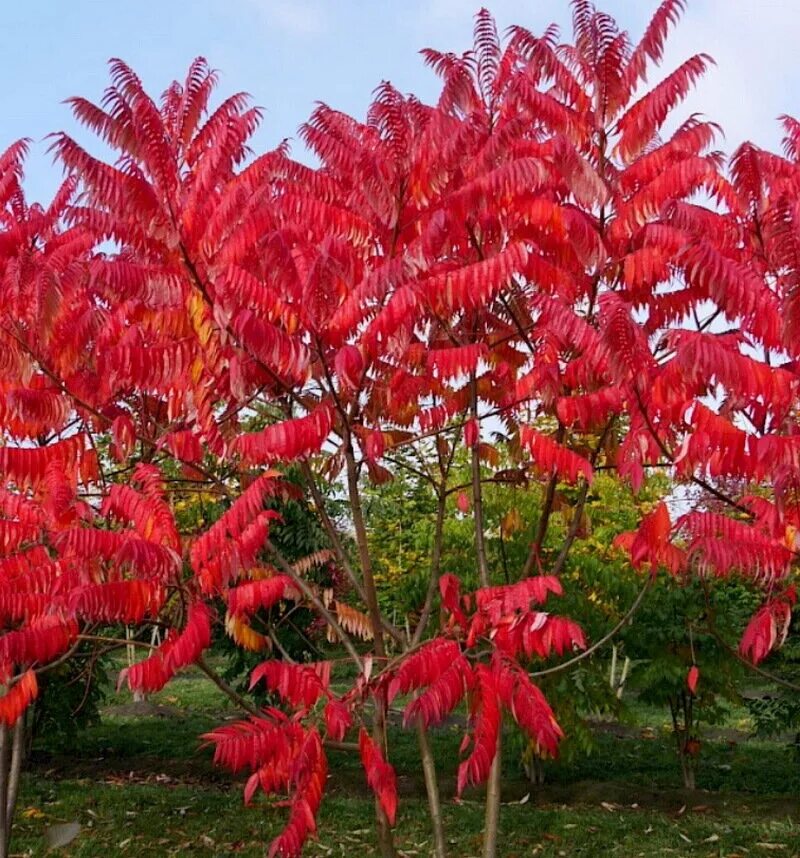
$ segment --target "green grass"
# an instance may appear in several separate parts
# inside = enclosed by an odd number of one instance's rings
[[[16,831],[14,850],[17,854],[41,855],[43,827],[58,822],[79,821],[83,831],[65,853],[78,858],[115,855],[157,856],[182,855],[264,855],[264,845],[277,831],[282,812],[265,806],[243,809],[238,791],[203,788],[67,780],[49,784],[27,777],[21,805],[21,820]],[[800,849],[800,826],[789,817],[764,818],[744,802],[732,801],[723,810],[687,809],[681,814],[614,805],[610,803],[572,806],[509,804],[502,808],[501,853],[505,856],[689,855],[717,856],[749,853],[795,855]],[[325,801],[320,818],[320,838],[307,848],[310,855],[375,855],[370,801],[335,796]],[[479,855],[483,808],[476,801],[445,805],[446,824],[453,856]],[[414,799],[403,802],[398,827],[398,845],[405,855],[430,855],[430,841],[424,801]]]
[[[593,753],[547,763],[545,787],[531,787],[522,776],[515,742],[506,740],[501,852],[503,856],[692,855],[712,856],[800,855],[800,826],[796,798],[800,790],[800,765],[792,749],[779,742],[705,741],[698,766],[698,792],[683,792],[671,738],[662,731],[663,715],[640,707],[633,717],[640,727],[619,731],[597,730]],[[148,702],[169,708],[168,716],[136,717],[120,714],[131,701],[126,694],[112,695],[101,723],[84,731],[77,742],[67,746],[44,736],[35,746],[32,768],[24,777],[12,849],[15,855],[44,855],[44,832],[54,824],[77,821],[82,833],[58,855],[83,856],[263,855],[266,844],[279,830],[286,811],[262,799],[252,808],[242,807],[241,781],[212,768],[210,751],[200,748],[199,734],[236,714],[219,691],[200,674],[192,671]],[[356,754],[330,752],[331,774],[320,820],[319,840],[309,844],[308,855],[375,855],[371,802]],[[440,770],[447,830],[452,856],[480,855],[480,835],[483,823],[480,791],[469,794],[461,805],[452,800],[461,729],[454,727],[433,732],[431,739]],[[414,734],[395,729],[392,738],[392,759],[398,771],[401,803],[397,832],[398,844],[404,855],[431,855],[430,833]]]

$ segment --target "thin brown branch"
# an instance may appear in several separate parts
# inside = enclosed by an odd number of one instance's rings
[[[318,596],[308,584],[296,571],[272,542],[267,539],[266,546],[273,554],[279,568],[293,581],[303,594],[314,606],[317,611],[334,630],[341,640],[350,657],[361,671],[362,667],[362,660],[349,637],[338,621],[326,607]],[[381,637],[380,626],[378,626],[378,637]]]
[[[652,575],[648,575],[642,588],[627,612],[611,630],[590,647],[567,661],[552,667],[529,673],[532,678],[542,677],[562,672],[588,658],[612,639],[632,618],[638,610],[644,599],[654,579]]]

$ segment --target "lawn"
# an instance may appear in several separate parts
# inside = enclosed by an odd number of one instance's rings
[[[547,764],[545,786],[535,788],[523,778],[514,741],[507,741],[501,852],[504,856],[691,855],[715,856],[800,855],[800,819],[796,798],[800,790],[800,763],[787,743],[745,740],[742,732],[705,742],[698,771],[698,790],[692,793],[680,789],[680,773],[660,714],[639,706],[634,726],[597,725],[594,753]],[[200,747],[199,734],[236,713],[205,677],[191,672],[148,701],[154,715],[134,715],[125,694],[111,696],[100,723],[86,730],[75,745],[65,747],[44,739],[38,742],[24,780],[12,852],[16,855],[45,855],[45,833],[60,825],[78,822],[81,832],[68,846],[50,854],[78,856],[264,855],[264,846],[278,830],[285,810],[262,801],[244,809],[239,784],[212,767],[208,750]],[[308,855],[375,855],[371,803],[355,754],[333,750],[327,798],[321,812],[319,838],[308,846]],[[392,744],[402,801],[396,838],[403,855],[431,854],[427,814],[413,735],[398,730]],[[468,794],[463,803],[452,802],[454,766],[441,766],[447,830],[453,856],[479,855],[482,823],[481,793]],[[434,752],[441,763],[457,759],[460,728],[454,726],[433,733]]]

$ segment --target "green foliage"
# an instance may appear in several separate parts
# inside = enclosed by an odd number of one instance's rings
[[[758,736],[776,736],[789,730],[797,731],[800,739],[800,695],[795,688],[800,685],[800,643],[796,636],[790,636],[782,649],[772,656],[766,666],[769,672],[795,687],[773,683],[759,682],[745,697],[745,703],[753,721],[755,732]],[[800,757],[800,745],[796,741],[795,753]]]
[[[38,679],[40,692],[33,710],[31,725],[32,736],[46,735],[52,743],[67,746],[73,742],[80,731],[91,725],[97,724],[99,720],[99,709],[105,698],[108,676],[103,661],[97,658],[94,649],[87,644],[83,644],[72,657],[56,667],[41,674]]]
[[[687,581],[660,576],[640,608],[633,623],[620,633],[623,650],[634,662],[631,680],[643,702],[666,706],[685,691],[688,671],[695,664],[700,670],[700,679],[695,697],[696,718],[710,724],[717,723],[723,714],[720,704],[723,699],[738,700],[737,684],[744,669],[713,631],[735,640],[758,602],[755,592],[735,580]]]

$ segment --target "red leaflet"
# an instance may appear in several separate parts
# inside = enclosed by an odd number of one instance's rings
[[[376,746],[366,730],[362,726],[359,736],[360,755],[368,784],[379,800],[388,821],[391,826],[395,824],[397,805],[397,790],[395,770],[385,759],[380,749]]]
[[[434,349],[427,352],[426,361],[428,369],[436,376],[446,380],[465,376],[476,372],[479,361],[487,351],[486,344],[480,343],[450,348]]]
[[[529,426],[521,426],[520,431],[520,442],[530,451],[535,467],[546,474],[555,473],[560,477],[575,484],[581,476],[591,483],[593,475],[593,470],[591,465],[585,458],[562,446],[552,439]]]
[[[7,555],[16,552],[24,542],[37,540],[39,538],[40,528],[34,525],[1,519],[0,522],[0,555]]]
[[[233,614],[249,615],[260,608],[268,608],[284,599],[296,599],[300,595],[292,579],[285,575],[276,575],[270,578],[247,582],[229,590],[227,596],[228,610]]]
[[[214,763],[226,767],[234,773],[246,768],[254,771],[269,764],[282,766],[286,771],[290,771],[288,764],[294,758],[303,738],[303,729],[275,710],[265,710],[264,716],[253,716],[247,720],[221,726],[201,737],[214,747]]]
[[[724,576],[735,570],[750,575],[758,581],[769,582],[787,575],[794,556],[792,550],[780,539],[771,537],[758,527],[717,514],[705,512],[693,512],[682,517],[679,524],[689,534],[690,540],[687,553],[705,567],[709,567],[719,575]]]
[[[612,414],[617,414],[622,407],[625,397],[625,393],[617,387],[608,387],[586,394],[559,398],[556,405],[557,416],[565,425],[574,426],[580,430],[585,431],[604,425]]]
[[[352,345],[345,345],[337,352],[334,363],[335,372],[340,382],[340,386],[346,391],[355,392],[358,388],[364,368],[364,362],[361,353],[357,347]]]
[[[268,689],[275,692],[294,707],[311,708],[323,694],[327,691],[330,673],[330,662],[323,662],[315,666],[298,665],[280,661],[266,661],[257,666],[251,674],[250,686],[251,690],[262,678]]]
[[[471,505],[469,497],[464,491],[458,493],[457,500],[457,506],[460,511],[465,514],[469,512]]]
[[[685,561],[683,552],[670,542],[672,527],[666,503],[660,502],[653,511],[644,517],[637,531],[620,535],[615,538],[615,545],[629,552],[633,566],[638,569],[645,563],[649,563],[653,571],[663,564],[672,574],[676,574],[682,567]]]
[[[93,621],[110,622],[118,621],[130,624],[140,623],[146,616],[156,617],[163,602],[165,593],[160,585],[145,580],[131,580],[84,586],[73,590],[69,598],[69,609],[82,618]]]
[[[695,694],[700,676],[699,668],[695,665],[692,665],[688,672],[686,681],[687,687],[693,696]]]
[[[118,681],[120,686],[126,679],[130,690],[150,693],[161,690],[178,670],[195,662],[206,648],[210,645],[210,611],[206,605],[198,602],[190,606],[186,625],[180,633],[171,630],[170,635],[164,643],[147,658],[121,671]]]
[[[441,596],[443,606],[463,628],[466,628],[467,623],[465,614],[462,610],[461,602],[460,583],[456,577],[450,574],[447,574],[440,577],[439,582],[439,589]]]
[[[198,435],[190,430],[181,430],[179,431],[171,432],[162,439],[161,446],[165,447],[175,458],[184,463],[195,464],[202,462],[203,456],[203,449]]]
[[[112,427],[112,436],[113,440],[112,453],[117,461],[123,462],[128,457],[136,439],[136,432],[134,423],[129,415],[120,415],[113,420]]]
[[[27,486],[36,487],[44,480],[48,465],[52,462],[57,462],[64,470],[77,473],[84,482],[88,482],[96,475],[97,469],[96,457],[93,450],[87,450],[85,434],[78,434],[44,447],[18,447],[4,446],[0,448],[0,471],[8,482],[12,482],[22,489]]]
[[[60,391],[46,388],[51,382],[42,376],[33,375],[29,381],[29,387],[12,387],[4,391],[0,383],[0,425],[16,439],[36,439],[52,429],[60,430],[66,422],[70,412],[70,404]]]
[[[324,711],[324,717],[327,735],[331,739],[335,741],[342,741],[353,722],[352,715],[348,707],[334,697],[331,697],[326,704]]]
[[[173,673],[179,669],[195,662],[206,648],[210,645],[211,637],[210,620],[210,609],[203,602],[195,602],[189,608],[186,624],[178,636],[174,638],[165,657],[165,662],[168,670]]]
[[[365,457],[370,463],[374,463],[383,456],[385,448],[385,442],[384,433],[379,430],[369,430],[365,432],[365,440],[364,445]]]
[[[469,663],[463,655],[459,654],[429,683],[425,683],[428,687],[407,705],[404,712],[403,721],[405,726],[412,725],[418,717],[427,728],[442,723],[461,701],[472,684],[473,673]]]
[[[50,596],[44,593],[10,592],[3,588],[0,592],[0,619],[3,623],[8,624],[24,621],[28,622],[34,618],[44,615],[51,606],[52,600]]]
[[[498,703],[498,693],[493,673],[486,665],[480,664],[475,667],[475,681],[472,692],[471,711],[471,720],[473,724],[473,746],[469,757],[459,765],[457,780],[457,791],[460,797],[467,785],[477,786],[488,778],[490,768],[497,751],[497,739],[501,721],[500,709]]]
[[[506,286],[513,275],[524,270],[528,255],[526,247],[520,242],[510,245],[491,258],[430,278],[421,284],[424,293],[435,307],[445,313],[449,313],[481,307]]]
[[[711,59],[705,55],[698,55],[688,60],[658,85],[648,92],[627,111],[619,120],[619,128],[621,135],[618,146],[621,157],[629,163],[653,137],[677,103],[687,95],[694,83],[705,71]]]
[[[527,611],[530,607],[531,603],[542,604],[547,600],[550,594],[562,595],[563,589],[560,580],[553,576],[535,576],[523,580],[515,584],[483,588],[476,591],[475,598],[477,607],[488,614],[492,623],[496,623],[500,617],[519,611]]]
[[[180,539],[172,513],[168,505],[159,497],[148,496],[124,485],[112,485],[103,504],[102,514],[130,523],[142,538],[176,550],[180,548]]]
[[[753,617],[746,628],[739,645],[739,649],[742,655],[754,664],[758,664],[774,649],[782,645],[788,633],[792,608],[796,600],[795,590],[791,588],[785,593],[764,605]]]
[[[328,405],[321,405],[307,416],[280,422],[270,426],[260,432],[239,435],[234,445],[234,450],[250,463],[259,464],[302,458],[319,451],[330,433],[332,424],[332,414]]]
[[[15,725],[30,704],[38,696],[38,686],[36,676],[33,670],[27,670],[0,699],[0,723],[9,728]]]
[[[464,424],[464,443],[467,448],[470,449],[474,448],[478,442],[480,435],[478,422],[475,418],[471,418]]]
[[[306,737],[293,764],[290,780],[294,788],[291,801],[289,820],[284,830],[272,843],[269,850],[269,856],[300,856],[306,839],[316,830],[316,817],[321,801],[327,778],[327,762],[320,737],[316,730],[310,730]]]
[[[578,624],[568,619],[539,612],[528,612],[512,617],[506,616],[490,627],[489,633],[496,648],[511,658],[518,658],[523,652],[527,658],[537,657],[546,658],[555,653],[560,655],[575,649],[584,649],[586,645],[584,633]],[[487,634],[484,628],[481,633]]]
[[[498,693],[504,705],[518,724],[535,743],[538,754],[556,757],[558,750],[558,744],[564,735],[556,720],[553,712],[539,688],[532,683],[527,673],[514,664],[505,661],[497,660],[494,665]]]
[[[288,377],[294,383],[302,383],[307,374],[309,358],[306,347],[297,339],[288,335],[275,326],[261,320],[250,311],[246,309],[235,318],[231,327],[241,342],[246,352],[254,357],[274,374],[280,377]]]
[[[399,694],[406,694],[410,691],[430,685],[450,666],[460,658],[460,648],[456,641],[444,638],[436,638],[422,646],[419,650],[406,657],[397,669],[388,686],[388,700],[389,704]]]
[[[190,555],[194,568],[198,569],[214,555],[231,549],[230,540],[237,541],[247,528],[264,509],[264,501],[278,493],[282,484],[276,471],[266,471],[257,478],[238,496],[234,502],[211,527],[207,530],[192,544]]]
[[[243,795],[245,805],[249,805],[259,788],[266,794],[285,791],[290,780],[291,766],[291,761],[287,755],[273,760],[257,769],[247,780],[244,788]]]
[[[169,638],[167,643],[163,644],[160,650],[155,652],[150,656],[126,669],[120,672],[118,680],[118,688],[127,680],[128,685],[131,690],[146,693],[151,693],[161,690],[171,678],[171,674],[166,666],[165,651],[169,644]]]
[[[78,632],[78,626],[74,619],[65,620],[55,614],[34,618],[29,625],[17,630],[8,632],[0,638],[0,681],[6,681],[12,675],[12,666],[28,666],[34,664],[45,664],[65,652],[73,642]]]

